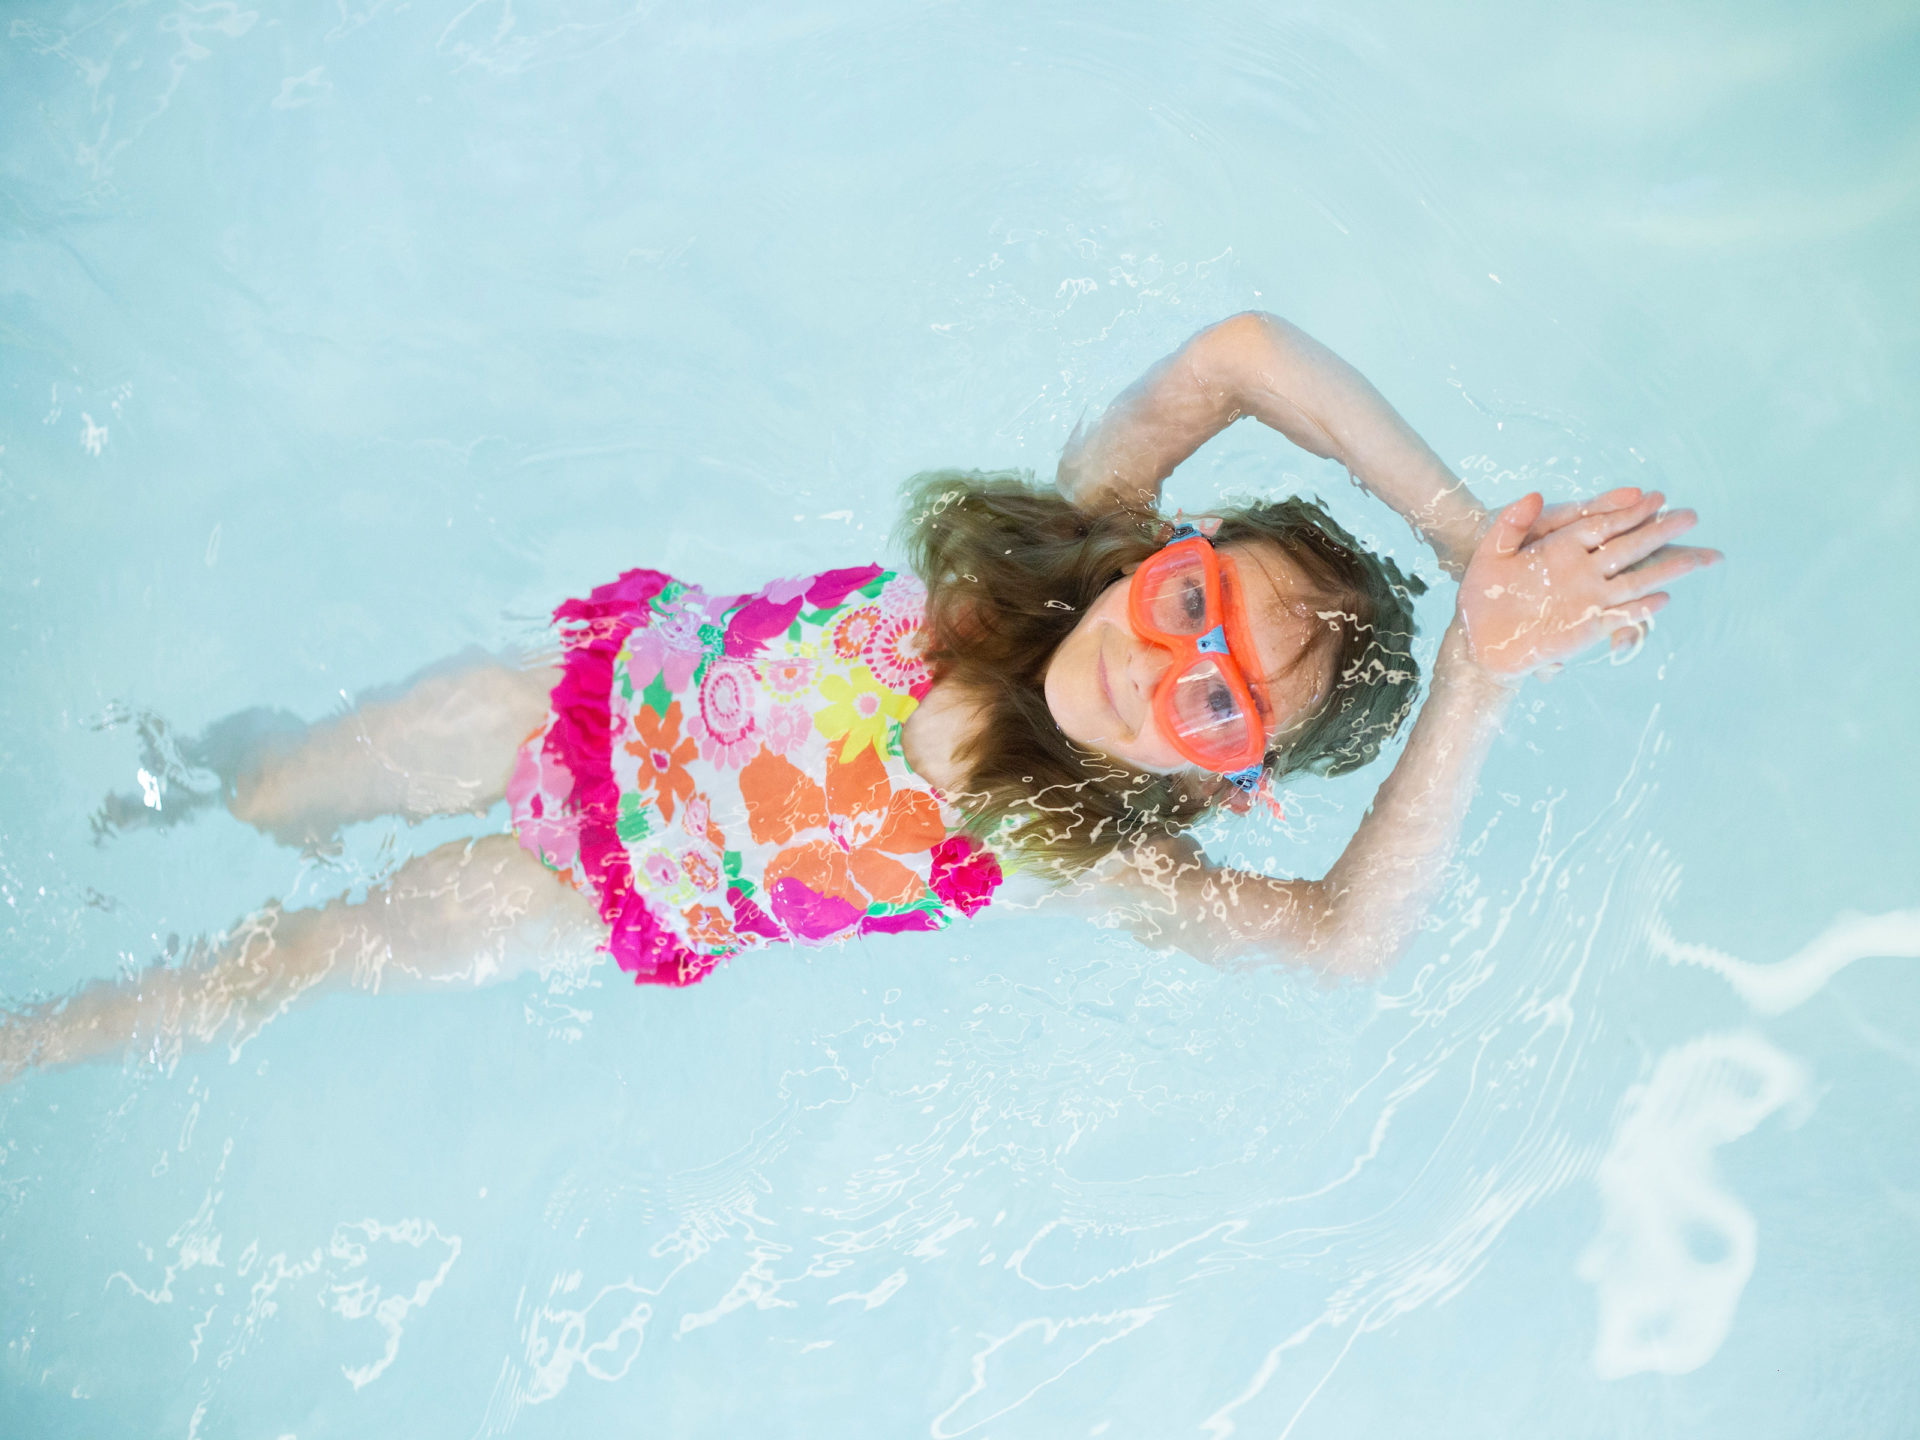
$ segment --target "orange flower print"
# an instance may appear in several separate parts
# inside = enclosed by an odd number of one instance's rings
[[[684,872],[699,891],[708,892],[718,890],[722,876],[720,868],[711,857],[697,850],[685,852],[680,860]]]
[[[657,716],[650,706],[644,706],[633,715],[633,724],[639,739],[626,742],[623,749],[640,760],[636,791],[653,788],[664,821],[672,822],[677,802],[687,801],[694,792],[694,780],[685,767],[698,753],[696,742],[681,735],[682,716],[679,702],[670,703],[665,716]]]
[[[747,764],[740,777],[750,833],[755,843],[784,845],[766,866],[765,883],[769,889],[790,875],[821,896],[841,898],[863,912],[872,901],[906,905],[926,893],[923,881],[894,857],[928,851],[946,835],[937,802],[919,790],[893,791],[883,763],[871,748],[864,748],[846,763],[829,751],[824,789],[782,756],[764,751]]]
[[[856,660],[861,658],[869,640],[879,624],[881,616],[878,606],[868,604],[848,610],[835,624],[831,634],[831,643],[834,653],[843,660]]]
[[[731,919],[723,910],[710,905],[693,905],[682,912],[689,939],[700,945],[716,948],[730,946],[736,937]]]

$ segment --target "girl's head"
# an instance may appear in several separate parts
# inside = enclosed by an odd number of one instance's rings
[[[1046,869],[1071,874],[1123,843],[1179,830],[1223,797],[1228,783],[1185,762],[1156,724],[1150,698],[1171,654],[1139,638],[1128,621],[1132,572],[1166,540],[1167,523],[1149,513],[1082,514],[1056,492],[1035,490],[1021,474],[928,473],[910,481],[905,536],[929,591],[926,635],[935,670],[979,700],[982,722],[958,760],[968,780],[958,799],[972,824]],[[1419,673],[1411,655],[1411,597],[1425,587],[1364,550],[1314,502],[1290,500],[1223,510],[1213,544],[1238,570],[1247,625],[1270,708],[1269,772],[1344,773],[1373,759],[1410,709]]]

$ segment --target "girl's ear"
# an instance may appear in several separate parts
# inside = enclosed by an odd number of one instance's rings
[[[942,616],[947,631],[948,643],[957,641],[963,644],[984,638],[986,628],[982,616],[982,606],[976,599],[964,593],[949,592],[943,597]]]

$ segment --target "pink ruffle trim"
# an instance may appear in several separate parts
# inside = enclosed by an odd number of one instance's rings
[[[561,677],[549,701],[555,718],[544,741],[543,756],[559,763],[573,779],[567,807],[578,825],[580,866],[592,884],[610,933],[604,947],[637,982],[683,986],[702,978],[717,962],[686,949],[635,890],[628,856],[616,830],[620,795],[612,770],[612,720],[610,704],[615,659],[630,633],[650,618],[648,604],[671,580],[658,571],[635,569],[592,591],[587,598],[564,601],[553,613],[568,647]]]

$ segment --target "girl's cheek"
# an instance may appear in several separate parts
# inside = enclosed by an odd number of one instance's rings
[[[1187,767],[1189,763],[1175,751],[1158,729],[1157,720],[1150,714],[1129,748],[1131,754],[1124,757],[1142,769],[1159,773],[1170,773]]]

